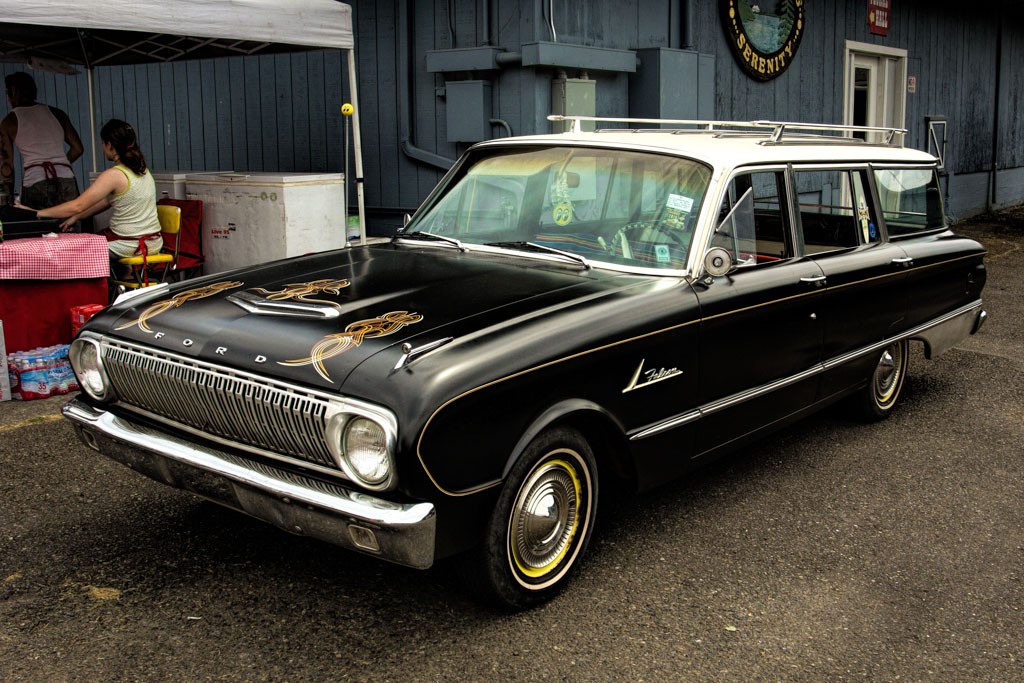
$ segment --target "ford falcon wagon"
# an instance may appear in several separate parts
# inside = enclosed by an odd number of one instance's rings
[[[414,568],[429,568],[441,557],[459,555],[485,596],[515,610],[538,604],[564,588],[585,555],[603,491],[646,491],[822,407],[839,402],[864,419],[883,419],[896,408],[908,369],[908,342],[920,342],[929,360],[978,331],[985,319],[981,296],[986,277],[982,246],[952,233],[946,220],[936,158],[901,145],[903,130],[782,123],[570,119],[567,133],[492,140],[469,148],[395,238],[144,289],[115,303],[91,321],[72,344],[71,359],[84,392],[63,409],[85,444],[157,481],[178,487],[293,532]],[[582,124],[612,126],[584,133]]]

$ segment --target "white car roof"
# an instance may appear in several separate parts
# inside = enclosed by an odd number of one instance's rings
[[[751,164],[832,163],[933,164],[937,158],[927,153],[893,144],[867,143],[859,139],[835,135],[855,131],[864,131],[879,139],[901,140],[905,131],[898,129],[763,122],[733,122],[659,121],[659,123],[682,123],[715,128],[711,130],[650,128],[646,129],[600,129],[593,132],[580,131],[578,125],[567,133],[498,139],[485,144],[508,143],[574,145],[657,152],[690,157],[722,170]],[[583,121],[650,122],[655,120],[595,119],[584,117],[551,117],[557,120]],[[827,131],[833,134],[808,134],[805,130]]]

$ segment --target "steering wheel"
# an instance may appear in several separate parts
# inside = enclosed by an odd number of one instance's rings
[[[667,243],[675,246],[685,251],[689,246],[688,233],[683,230],[666,227],[659,222],[636,222],[624,225],[616,231],[607,246],[608,251],[613,254],[619,254],[626,258],[632,257],[629,251],[629,244],[644,244]]]

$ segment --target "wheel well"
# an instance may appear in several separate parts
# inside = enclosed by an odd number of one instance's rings
[[[564,415],[548,426],[563,426],[572,428],[580,432],[592,449],[600,472],[605,478],[609,475],[622,486],[633,492],[636,487],[636,473],[628,456],[629,452],[628,442],[622,433],[607,416],[595,411],[579,411]]]

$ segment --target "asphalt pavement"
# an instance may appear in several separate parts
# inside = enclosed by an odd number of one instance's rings
[[[484,609],[466,593],[450,560],[424,572],[392,566],[284,532],[150,481],[80,445],[58,411],[64,399],[0,403],[0,681],[569,681],[1022,681],[1024,675],[1024,211],[1019,209],[958,228],[986,244],[989,279],[984,295],[990,320],[982,332],[932,362],[915,350],[900,404],[888,421],[864,426],[836,409],[811,417],[696,475],[643,496],[605,505],[585,564],[569,590],[546,606],[514,616]]]

